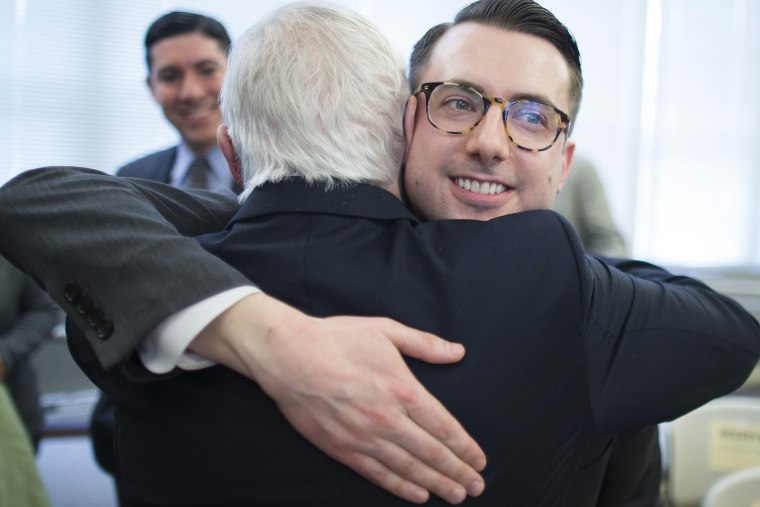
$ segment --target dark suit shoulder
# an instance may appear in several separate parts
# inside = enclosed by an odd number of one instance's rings
[[[161,151],[155,152],[133,161],[123,166],[117,170],[116,175],[121,176],[135,177],[159,181],[168,182],[172,166],[173,166],[178,147],[174,146]]]

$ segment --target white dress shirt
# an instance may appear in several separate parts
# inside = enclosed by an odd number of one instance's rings
[[[195,337],[214,319],[243,298],[261,291],[256,286],[245,286],[228,290],[194,304],[168,317],[152,331],[138,349],[138,354],[147,370],[157,374],[167,373],[176,367],[187,370],[195,370],[213,366],[215,363],[186,349]]]

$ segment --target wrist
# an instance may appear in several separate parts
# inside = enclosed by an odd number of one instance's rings
[[[308,325],[310,318],[301,312],[263,293],[257,293],[244,298],[229,308],[212,321],[190,344],[189,349],[259,382],[267,367],[271,365],[270,345],[281,337],[291,337],[300,335],[304,327]]]

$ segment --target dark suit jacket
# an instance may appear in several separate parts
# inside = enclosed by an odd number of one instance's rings
[[[410,361],[414,374],[448,407],[489,454],[484,496],[466,501],[472,505],[595,505],[610,446],[619,431],[669,420],[740,386],[760,355],[760,327],[740,306],[696,281],[672,275],[653,266],[629,261],[624,267],[632,276],[585,255],[572,228],[555,212],[539,211],[517,214],[487,222],[465,221],[417,222],[396,198],[377,188],[362,185],[329,192],[295,182],[267,186],[255,191],[224,233],[202,238],[202,244],[258,282],[263,290],[314,315],[382,315],[466,344],[467,356],[460,364],[441,367]],[[118,371],[104,373],[84,338],[71,332],[71,346],[79,363],[118,405],[118,457],[123,491],[139,505],[405,505],[313,448],[288,425],[270,399],[250,381],[221,366],[152,383],[132,383]],[[436,498],[429,505],[444,505]]]
[[[52,329],[62,316],[60,310],[46,294],[30,278],[7,262],[4,257],[0,256],[0,357],[4,362],[8,372],[5,383],[27,431],[35,442],[40,438],[44,419],[39,397],[40,396],[36,374],[30,361],[32,355],[43,342],[51,337]]]
[[[118,176],[134,177],[167,183],[171,183],[171,172],[177,153],[177,145],[170,148],[153,153],[131,162],[118,169],[117,174]]]
[[[116,174],[119,176],[129,177],[133,177],[171,184],[171,172],[177,153],[177,146],[153,153],[129,163],[119,169]],[[237,195],[243,190],[235,181],[230,189]]]

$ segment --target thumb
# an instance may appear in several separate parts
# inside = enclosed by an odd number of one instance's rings
[[[396,347],[403,354],[432,364],[446,364],[458,362],[464,357],[465,350],[463,345],[445,340],[433,334],[413,329],[392,320],[386,319],[385,325],[380,326],[380,330]]]

